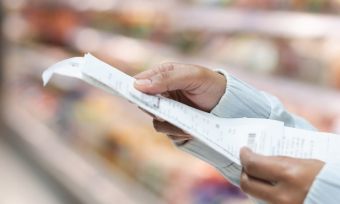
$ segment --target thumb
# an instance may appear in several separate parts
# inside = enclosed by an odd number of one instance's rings
[[[184,90],[188,91],[197,88],[201,82],[200,79],[204,71],[205,70],[197,66],[175,63],[165,63],[158,65],[154,68],[141,73],[135,76],[136,80],[134,84],[135,88],[143,92],[150,94],[158,94],[163,93],[169,91],[180,90]]]

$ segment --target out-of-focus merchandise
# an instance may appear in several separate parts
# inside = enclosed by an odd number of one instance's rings
[[[297,10],[301,11],[320,12],[338,12],[340,7],[339,1],[335,0],[326,1],[320,0],[286,0],[288,1],[282,0],[253,0],[255,1],[247,0],[187,0],[187,2],[193,3],[197,3],[205,5],[226,6],[232,6],[245,8],[252,9],[262,9],[271,10],[275,9],[288,10]]]
[[[161,134],[155,133],[152,127],[151,118],[139,110],[133,105],[126,105],[125,101],[84,85],[75,84],[64,80],[60,81],[56,77],[55,85],[42,87],[37,74],[28,78],[20,78],[26,71],[13,71],[19,76],[13,77],[21,83],[12,84],[12,94],[21,96],[21,105],[37,118],[54,129],[65,140],[81,151],[102,156],[113,166],[118,167],[126,174],[142,183],[151,192],[161,197],[166,201],[172,203],[198,203],[213,202],[217,203],[247,202],[245,196],[235,187],[230,184],[210,166],[188,155],[177,150],[167,137]],[[27,50],[16,51],[24,59],[30,58],[30,60],[23,60],[20,65],[24,64],[29,68],[37,70],[35,60],[44,55]],[[53,56],[53,51],[43,48],[38,49]],[[57,57],[63,56],[56,52]],[[30,87],[28,91],[25,87]]]
[[[20,105],[53,130],[68,144],[87,155],[96,155],[105,159],[112,168],[117,168],[143,185],[145,189],[168,203],[251,203],[241,192],[230,184],[210,166],[177,150],[165,136],[157,133],[152,128],[151,118],[131,104],[127,105],[120,99],[99,91],[80,83],[55,79],[53,84],[43,88],[40,79],[41,71],[58,60],[88,52],[131,75],[146,69],[157,63],[171,60],[202,64],[210,68],[227,68],[230,72],[255,85],[278,96],[288,109],[304,117],[321,130],[340,133],[340,109],[337,104],[340,100],[340,95],[335,91],[340,89],[340,38],[336,34],[336,29],[330,29],[329,25],[340,25],[340,18],[332,14],[339,10],[339,1],[303,0],[282,1],[256,0],[188,0],[184,1],[132,0],[121,1],[101,0],[42,1],[12,0],[2,0],[7,10],[3,25],[4,35],[8,41],[6,67],[8,97],[13,97]],[[287,17],[300,17],[287,23]],[[296,13],[309,11],[314,14]]]
[[[5,21],[5,35],[8,31],[8,38],[14,39],[20,35],[19,41],[28,41],[50,43],[65,46],[69,49],[84,52],[99,52],[111,61],[119,61],[120,56],[127,65],[136,58],[147,59],[149,50],[144,50],[129,38],[150,42],[148,49],[161,47],[172,52],[166,56],[176,57],[180,56],[195,57],[220,63],[224,63],[250,71],[258,72],[262,74],[267,74],[283,76],[337,88],[339,79],[337,61],[339,53],[335,41],[339,41],[340,31],[333,34],[336,36],[327,36],[328,32],[336,30],[333,26],[340,25],[340,18],[317,15],[313,18],[307,14],[298,14],[297,18],[305,19],[305,24],[292,21],[291,26],[300,26],[295,28],[286,27],[292,31],[279,36],[275,27],[268,27],[254,24],[239,22],[244,28],[236,27],[233,33],[233,27],[225,27],[224,21],[228,22],[234,18],[250,22],[254,19],[261,18],[262,13],[258,14],[245,10],[240,12],[236,10],[202,9],[198,6],[193,6],[187,10],[198,18],[189,21],[188,29],[178,27],[175,16],[184,14],[187,8],[173,5],[166,9],[162,6],[151,6],[154,4],[147,4],[138,8],[134,6],[129,7],[117,5],[110,10],[96,13],[95,10],[75,11],[63,4],[56,2],[56,6],[31,5],[22,8],[21,12],[8,15]],[[263,16],[269,19],[267,23],[287,24],[286,19],[290,14],[281,14],[271,10],[272,16]],[[213,22],[218,26],[206,30],[195,27],[197,23],[209,22],[209,15],[214,20],[219,18],[213,13],[218,13],[221,17],[221,22]],[[130,42],[131,50],[129,53],[119,51]],[[151,66],[148,64],[142,64],[139,59],[135,66]],[[252,4],[253,1],[242,1],[245,5]],[[314,31],[313,27],[320,28],[321,32]],[[296,1],[302,4],[309,1]],[[173,54],[173,50],[177,50],[177,55]],[[315,34],[308,35],[308,30]],[[259,3],[268,1],[254,1]],[[259,23],[266,23],[266,21],[259,21]],[[311,1],[315,3],[320,1]],[[201,11],[202,15],[198,15]],[[115,49],[119,49],[118,53]]]

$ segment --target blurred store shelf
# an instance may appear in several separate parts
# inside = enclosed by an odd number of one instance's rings
[[[159,8],[171,6],[190,6],[219,7],[248,8],[246,9],[259,10],[269,11],[276,10],[291,10],[308,12],[317,13],[332,13],[336,14],[339,10],[340,6],[339,2],[337,0],[321,1],[313,1],[307,0],[293,1],[271,0],[252,1],[250,0],[235,0],[231,1],[221,0],[164,0],[160,1],[156,0],[126,0],[122,1],[116,0],[60,0],[56,2],[52,0],[36,0],[35,3],[41,3],[57,5],[66,5],[73,8],[73,9],[82,11],[86,10],[101,11],[111,11],[134,8]],[[26,2],[21,0],[18,2]]]
[[[323,14],[291,11],[269,10],[258,10],[239,7],[222,8],[218,7],[209,7],[200,5],[190,6],[179,1],[133,0],[122,1],[100,0],[101,1],[90,0],[54,1],[35,2],[38,5],[54,5],[65,6],[80,12],[116,13],[129,13],[132,19],[137,18],[146,18],[148,15],[153,21],[162,19],[164,24],[168,26],[168,30],[172,32],[193,31],[201,31],[215,33],[255,33],[274,37],[287,38],[311,38],[315,39],[322,38],[340,38],[340,17],[335,14]],[[5,6],[10,7],[17,7],[18,1],[5,1]],[[28,4],[25,0],[20,4]]]
[[[136,203],[135,199],[129,197],[131,191],[125,191],[123,186],[130,185],[127,189],[138,188],[137,193],[150,198],[140,200],[147,200],[147,203],[160,203],[157,197],[142,187],[135,181],[123,181],[116,183],[115,178],[120,173],[112,172],[108,172],[97,163],[91,164],[80,154],[61,139],[60,135],[52,131],[43,123],[31,116],[27,111],[22,109],[15,101],[19,100],[16,97],[6,105],[6,115],[8,122],[14,130],[17,130],[28,145],[35,150],[38,157],[57,178],[61,178],[62,182],[67,186],[70,191],[84,199],[84,202],[103,203],[109,203],[113,200],[117,201],[126,200],[126,203]],[[335,115],[340,114],[337,104],[340,99],[339,93],[326,89],[297,82],[291,81],[277,77],[270,77],[250,74],[241,70],[233,68],[227,70],[233,73],[256,86],[275,94],[290,104],[294,104],[307,112],[313,108],[314,114],[321,113]],[[166,46],[122,36],[118,35],[112,35],[98,31],[91,30],[91,32],[96,32],[102,44],[97,45],[100,49],[95,53],[102,57],[109,52],[101,52],[106,45],[108,49],[124,50],[127,46],[133,50],[135,46],[142,51],[142,57],[136,57],[138,64],[150,64],[150,59],[156,61],[173,54],[178,60],[197,63],[211,67],[226,67],[226,65],[206,61],[201,59],[187,58],[178,55],[178,53],[170,49]],[[30,44],[32,45],[24,47],[21,46],[8,49],[23,59],[17,66],[11,66],[12,69],[7,70],[9,76],[14,78],[17,74],[22,75],[28,71],[22,70],[17,71],[15,67],[21,67],[23,63],[37,78],[43,69],[64,57],[70,57],[70,53],[59,48],[55,48],[48,46]],[[80,46],[75,39],[68,45],[72,48],[80,52],[85,52],[88,48]],[[134,62],[134,60],[128,59],[121,55],[105,56],[104,58],[111,59],[113,63],[117,60]],[[74,34],[75,38],[79,38],[79,35],[90,28],[79,28]],[[64,82],[54,84],[63,89],[66,87]],[[108,46],[108,41],[117,42],[118,46]],[[13,121],[20,117],[23,122],[19,125]],[[47,152],[52,151],[58,152],[58,154],[48,156]],[[311,102],[308,104],[303,104],[306,100]],[[315,100],[315,92],[319,97]],[[18,63],[13,58],[12,63]],[[71,168],[76,165],[78,169]],[[97,190],[101,192],[97,194]]]
[[[37,160],[58,180],[83,203],[95,204],[116,203],[136,204],[141,202],[151,204],[153,203],[158,204],[163,202],[145,190],[135,182],[124,177],[123,173],[115,172],[109,172],[100,158],[87,158],[72,148],[63,141],[52,131],[45,125],[32,116],[25,110],[21,108],[21,105],[16,102],[18,100],[8,99],[5,103],[5,123],[17,133],[21,140],[31,151],[33,157]],[[18,118],[22,120],[18,124]],[[132,192],[134,196],[130,196]]]
[[[42,173],[36,169],[38,168],[32,166],[32,165],[23,154],[23,152],[15,148],[8,140],[8,138],[12,138],[16,136],[2,129],[0,140],[0,175],[1,179],[0,186],[0,204],[17,204],[21,203],[30,204],[75,204],[79,202],[65,197],[53,183],[40,174]]]
[[[309,85],[305,83],[276,76],[271,76],[251,73],[236,67],[199,58],[184,56],[169,46],[158,43],[126,37],[116,34],[114,35],[89,28],[78,28],[76,32],[73,33],[72,41],[69,45],[82,53],[91,50],[97,55],[109,59],[118,60],[132,63],[129,65],[148,65],[163,61],[174,59],[178,61],[205,65],[210,68],[223,68],[236,75],[259,88],[269,92],[292,104],[299,106],[306,101],[310,103],[302,105],[308,109],[313,109],[316,111],[334,115],[340,114],[340,108],[338,105],[338,101],[340,101],[340,93],[337,91],[315,85]],[[90,47],[88,43],[85,43],[89,36],[87,33],[91,33],[92,36],[97,36],[94,38],[95,46]],[[133,51],[125,55],[123,50],[127,48]],[[318,99],[315,99],[315,95],[319,95]],[[327,103],[327,107],[323,105]]]
[[[41,72],[48,66],[64,57],[70,57],[68,52],[55,48],[36,45],[34,49],[27,47],[18,47],[14,46],[8,47],[6,66],[12,69],[5,69],[6,80],[5,84],[9,89],[5,90],[6,95],[6,99],[3,106],[5,122],[16,134],[18,140],[22,142],[27,149],[29,149],[30,155],[35,160],[57,180],[62,184],[64,188],[77,198],[83,203],[95,204],[116,203],[136,204],[139,203],[164,203],[161,199],[133,179],[129,178],[120,170],[108,165],[103,159],[94,154],[82,152],[69,143],[58,133],[49,127],[46,121],[38,117],[39,113],[34,113],[34,108],[41,109],[41,107],[33,107],[29,108],[25,106],[15,93],[15,85],[20,82],[22,76],[32,76],[40,78]],[[76,88],[71,84],[65,84],[60,89],[69,89]],[[24,65],[26,69],[20,69]],[[130,196],[132,192],[134,196]],[[17,61],[18,58],[22,60]]]
[[[336,46],[340,38],[340,18],[332,12],[322,14],[302,12],[304,9],[273,9],[251,10],[244,6],[224,6],[226,1],[220,0],[205,1],[199,0],[177,1],[141,0],[36,0],[29,4],[27,0],[2,0],[8,11],[4,25],[4,34],[7,39],[5,73],[6,102],[4,110],[7,124],[18,133],[20,140],[31,150],[32,154],[66,189],[85,203],[189,203],[217,199],[216,203],[249,203],[245,196],[233,188],[219,175],[208,166],[175,151],[169,141],[151,131],[151,124],[131,106],[124,104],[114,97],[75,81],[55,78],[49,87],[42,88],[40,76],[42,71],[59,60],[90,52],[99,58],[131,75],[164,61],[178,61],[198,64],[211,68],[225,68],[231,73],[259,88],[278,96],[288,109],[305,117],[322,130],[340,132],[340,95],[334,88],[338,87],[328,81],[338,79],[340,49]],[[287,68],[281,71],[280,66]],[[238,199],[234,202],[228,199]],[[176,183],[180,179],[184,182]]]
[[[340,38],[340,17],[336,15],[319,14],[302,12],[271,10],[255,10],[240,8],[224,8],[200,6],[189,6],[178,1],[143,1],[138,0],[118,1],[102,0],[98,1],[90,0],[84,1],[75,0],[71,1],[61,1],[57,3],[66,5],[78,11],[117,12],[124,12],[138,15],[138,13],[146,15],[157,14],[162,14],[167,22],[170,31],[176,32],[181,31],[202,31],[216,33],[256,33],[275,37],[294,38]]]
[[[195,31],[204,30],[205,32],[226,33],[257,33],[276,37],[295,38],[323,38],[325,37],[340,38],[340,17],[333,15],[327,15],[313,14],[294,12],[270,11],[256,11],[240,9],[204,8],[190,8],[182,8],[171,13],[172,21],[172,25],[175,31],[191,30]]]

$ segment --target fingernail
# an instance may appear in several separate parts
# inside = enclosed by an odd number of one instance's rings
[[[241,160],[246,159],[247,159],[247,156],[253,152],[247,147],[242,147],[240,150],[240,158]]]
[[[246,147],[242,147],[241,150],[241,151],[249,153],[252,153],[252,150],[250,148],[245,146]]]
[[[161,122],[165,122],[165,120],[157,116],[155,116],[155,120],[156,119]]]
[[[245,181],[249,180],[249,176],[244,172],[242,172],[241,176],[243,180],[244,181]]]
[[[139,79],[135,81],[136,85],[143,85],[143,86],[147,85],[151,85],[151,80],[147,79]]]

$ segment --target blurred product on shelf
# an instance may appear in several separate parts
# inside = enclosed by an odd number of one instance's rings
[[[335,89],[340,89],[340,38],[336,35],[339,30],[331,26],[340,24],[340,18],[334,15],[324,15],[338,12],[340,5],[338,1],[304,0],[282,1],[256,0],[188,0],[184,1],[130,0],[125,1],[95,0],[50,1],[3,0],[7,12],[4,24],[4,35],[10,43],[6,50],[6,75],[7,95],[16,101],[44,125],[50,128],[71,147],[79,150],[86,155],[95,155],[105,159],[112,169],[117,168],[143,185],[145,189],[168,203],[174,204],[233,203],[252,203],[239,190],[230,184],[210,166],[177,150],[165,136],[157,133],[152,128],[151,119],[131,104],[125,104],[118,98],[82,84],[55,78],[52,86],[42,87],[40,79],[41,71],[58,60],[88,52],[131,75],[135,74],[157,63],[170,60],[201,64],[211,68],[222,67],[259,88],[277,95],[288,109],[304,117],[321,130],[340,133],[340,95]],[[295,13],[295,11],[309,11],[322,14]]]
[[[42,41],[47,43],[62,44],[64,39],[69,35],[73,28],[80,25],[83,20],[82,15],[75,13],[70,9],[64,8],[63,7],[59,8],[47,8],[49,7],[43,9],[35,7],[28,7],[23,11],[23,15],[30,25],[31,33],[36,34],[42,38],[37,39],[37,41]]]
[[[274,9],[291,10],[299,10],[315,12],[334,12],[338,11],[339,7],[339,2],[335,0],[328,1],[318,0],[292,0],[288,1],[282,0],[189,0],[187,1],[192,2],[210,5],[232,6],[245,8],[252,9],[261,9],[270,10]]]
[[[333,55],[339,55],[339,50],[329,50],[329,39],[322,35],[329,33],[328,28],[340,25],[340,17],[329,18],[318,16],[307,17],[303,22],[308,22],[303,29],[307,37],[309,33],[320,33],[310,39],[306,39],[294,36],[294,32],[302,26],[296,21],[290,37],[276,35],[274,27],[270,28],[275,32],[265,36],[260,33],[252,33],[249,23],[245,22],[244,34],[240,33],[239,28],[232,28],[215,32],[200,27],[194,30],[185,27],[176,31],[176,24],[182,24],[186,20],[173,22],[171,13],[153,9],[127,9],[109,12],[75,12],[67,7],[53,7],[42,10],[40,6],[28,6],[22,8],[22,12],[10,15],[5,22],[5,27],[10,31],[4,33],[13,33],[13,24],[20,27],[26,27],[26,33],[21,34],[21,41],[29,41],[60,45],[74,51],[98,53],[105,60],[111,63],[119,62],[118,67],[127,67],[127,64],[137,67],[148,67],[153,63],[166,59],[149,55],[156,49],[162,49],[163,55],[177,58],[181,56],[191,57],[195,56],[206,60],[226,64],[262,74],[278,75],[337,88],[338,66],[334,65],[334,59],[328,56],[330,51]],[[190,13],[198,18],[187,22],[194,25],[198,22],[206,22],[208,27],[210,21],[208,15],[215,16],[214,11],[223,15],[230,12],[230,16],[222,17],[228,22],[233,19],[234,13],[240,20],[254,17],[259,18],[271,19],[270,16],[254,16],[250,13],[230,10],[210,10],[201,21],[198,13],[207,11],[203,9],[195,11],[189,8],[187,13],[184,8],[182,14]],[[272,22],[254,21],[253,28],[256,32],[257,27],[261,30],[262,24],[257,25],[257,23],[287,23],[284,16],[304,19],[304,15],[288,14],[277,15]],[[130,52],[122,51],[129,42],[131,46]],[[332,29],[336,37],[338,30]],[[9,39],[16,36],[8,35]],[[144,64],[146,58],[149,63]],[[175,15],[181,16],[181,12]],[[138,45],[141,41],[143,46]],[[311,31],[306,33],[306,29]]]

